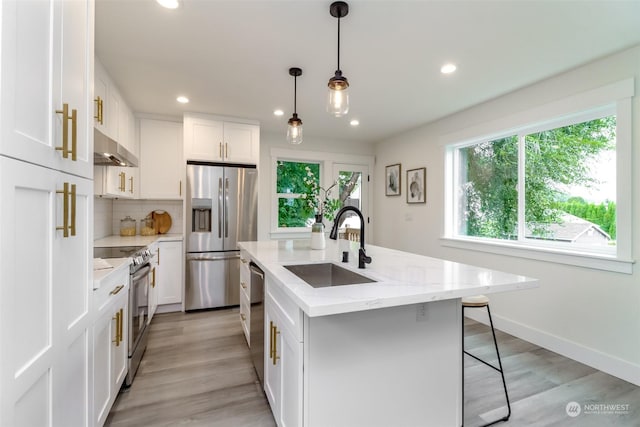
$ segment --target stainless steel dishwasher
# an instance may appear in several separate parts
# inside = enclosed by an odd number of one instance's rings
[[[264,277],[264,273],[255,263],[251,262],[249,266],[251,274],[250,279],[250,293],[251,297],[249,334],[250,338],[250,349],[254,366],[260,382],[263,386],[264,370]]]

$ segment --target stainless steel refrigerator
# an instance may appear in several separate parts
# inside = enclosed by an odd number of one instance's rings
[[[240,263],[237,242],[257,240],[257,170],[255,166],[247,165],[234,165],[187,161],[186,250],[186,273],[185,310],[193,310],[239,305],[239,285]]]

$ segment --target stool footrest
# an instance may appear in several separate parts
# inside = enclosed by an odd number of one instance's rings
[[[494,369],[499,372],[501,372],[503,371],[499,368],[493,365],[466,351],[463,352],[466,354],[472,357],[478,361]]]

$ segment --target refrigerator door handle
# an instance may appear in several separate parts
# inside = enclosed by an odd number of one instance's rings
[[[225,205],[224,203],[225,209],[224,221],[225,223],[225,238],[229,238],[229,217],[228,219],[229,213],[228,214],[229,204],[229,178],[225,178]]]
[[[223,189],[222,186],[222,178],[219,178],[219,183],[218,204],[218,233],[220,240],[222,237],[222,203],[223,205],[222,194]]]

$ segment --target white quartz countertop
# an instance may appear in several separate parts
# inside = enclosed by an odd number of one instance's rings
[[[160,234],[149,236],[142,236],[138,235],[134,236],[124,236],[114,235],[105,237],[94,241],[94,247],[110,247],[133,246],[149,246],[155,242],[166,241],[183,241],[183,235],[178,233],[173,233],[171,234]]]
[[[357,243],[338,242],[328,239],[325,250],[311,250],[309,240],[241,242],[237,245],[248,252],[251,257],[300,307],[310,317],[352,312],[378,308],[413,304],[485,294],[533,288],[538,286],[538,280],[533,278],[390,249],[366,244],[367,255],[372,257],[372,262],[363,269],[357,269]],[[318,288],[314,288],[282,266],[296,264],[317,263],[332,262],[376,281],[372,283]],[[341,263],[341,254],[345,244],[350,245],[349,263]]]
[[[93,289],[99,289],[102,283],[109,275],[113,274],[117,274],[125,268],[128,272],[129,266],[132,262],[131,258],[112,258],[108,259],[104,259],[103,261],[111,266],[111,268],[106,268],[93,271]]]

